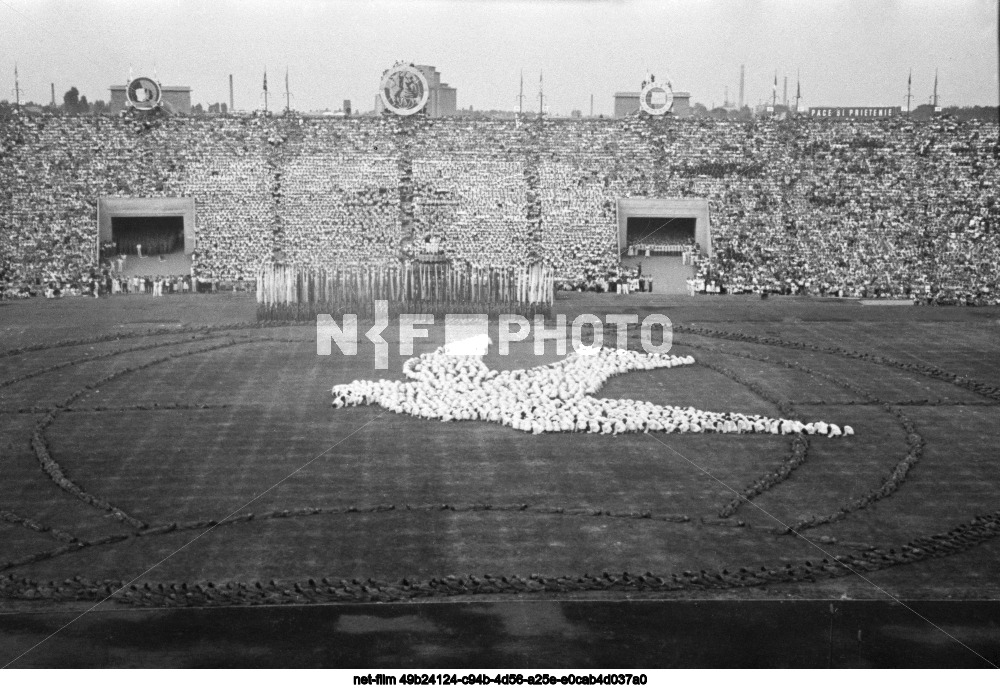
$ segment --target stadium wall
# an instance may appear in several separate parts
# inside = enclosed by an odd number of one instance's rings
[[[527,121],[371,118],[309,119],[219,117],[137,120],[128,118],[31,116],[0,120],[0,252],[7,270],[42,278],[91,264],[98,235],[97,204],[101,198],[194,198],[196,222],[194,268],[199,275],[224,280],[250,276],[278,250],[296,262],[317,264],[394,259],[405,234],[437,233],[451,256],[485,264],[514,264],[540,253],[554,263],[558,274],[569,276],[614,265],[618,259],[619,200],[634,198],[706,199],[716,252],[732,247],[759,229],[792,226],[807,208],[822,208],[822,181],[837,171],[837,148],[861,142],[866,157],[885,159],[889,149],[903,161],[890,160],[888,173],[914,163],[928,134],[918,126],[876,123],[872,127],[896,127],[892,135],[904,143],[871,141],[881,130],[859,132],[853,123],[794,124],[641,119],[623,120],[592,119]],[[930,177],[901,175],[891,179],[893,209],[905,224],[922,222],[913,201],[929,191]],[[982,169],[948,161],[948,174],[960,183],[975,183]],[[884,187],[883,171],[850,170],[861,182]],[[799,127],[818,127],[806,151]],[[931,144],[936,150],[952,145],[945,136]],[[996,141],[995,126],[985,137]],[[795,250],[793,243],[773,250]]]

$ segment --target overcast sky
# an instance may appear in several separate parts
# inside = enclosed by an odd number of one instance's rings
[[[693,102],[721,105],[728,86],[731,101],[737,100],[740,64],[746,64],[746,102],[769,101],[776,70],[780,102],[785,75],[794,99],[796,75],[800,71],[803,106],[905,105],[907,75],[912,68],[914,105],[929,101],[937,67],[941,105],[998,104],[997,7],[996,0],[688,0],[684,2],[641,0],[547,0],[528,2],[501,0],[250,0],[246,1],[144,0],[0,0],[0,99],[13,100],[14,64],[18,65],[23,100],[48,103],[53,81],[58,103],[71,85],[92,101],[109,98],[108,85],[126,82],[126,76],[155,75],[164,85],[191,85],[194,104],[228,100],[228,74],[234,74],[237,109],[261,108],[262,75],[267,66],[271,107],[283,107],[285,68],[289,70],[293,109],[337,108],[348,98],[357,110],[371,110],[382,71],[398,60],[436,66],[448,84],[456,88],[459,108],[516,110],[520,75],[524,74],[525,109],[538,110],[539,72],[543,73],[547,109],[566,116],[575,108],[588,115],[593,93],[595,114],[612,114],[615,91],[637,90],[646,73],[670,77],[675,91],[690,91]]]

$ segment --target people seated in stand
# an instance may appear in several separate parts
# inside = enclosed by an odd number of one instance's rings
[[[655,167],[648,163],[663,125],[643,120],[583,120],[548,123],[542,128],[498,121],[428,121],[413,130],[408,162],[401,170],[397,124],[389,118],[278,121],[261,117],[174,118],[148,128],[128,119],[13,115],[0,119],[0,214],[5,227],[0,247],[0,299],[45,294],[52,279],[78,292],[92,292],[90,272],[110,268],[115,252],[95,260],[95,199],[107,196],[191,196],[198,208],[198,249],[193,259],[193,275],[211,286],[253,275],[278,242],[293,263],[325,265],[396,260],[403,236],[435,233],[445,257],[486,266],[520,265],[536,250],[571,289],[601,289],[619,262],[617,199],[637,196],[709,199],[713,256],[686,247],[681,259],[726,293],[765,293],[913,299],[928,304],[1000,304],[1000,217],[997,125],[936,119],[923,124],[902,119],[834,122],[806,119],[742,122],[689,119],[669,122],[671,155]],[[150,142],[141,158],[130,154],[139,136]],[[142,256],[165,253],[143,238]],[[630,249],[643,258],[647,248]]]

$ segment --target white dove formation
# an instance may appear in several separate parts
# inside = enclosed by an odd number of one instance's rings
[[[334,408],[374,403],[394,412],[443,421],[475,420],[499,423],[526,432],[585,432],[615,435],[628,432],[692,432],[741,433],[853,435],[852,427],[820,422],[811,423],[746,414],[709,412],[688,407],[664,406],[628,399],[601,399],[593,396],[609,377],[631,371],[673,367],[694,363],[694,358],[597,347],[574,353],[556,363],[524,370],[498,371],[488,369],[479,355],[451,355],[442,347],[404,362],[403,372],[410,381],[358,381],[332,387]]]

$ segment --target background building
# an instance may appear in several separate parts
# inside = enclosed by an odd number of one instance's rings
[[[186,86],[161,86],[162,102],[175,112],[182,114],[191,114],[191,88]],[[127,85],[110,85],[111,98],[109,107],[113,113],[123,110],[127,107],[125,92]]]
[[[620,118],[626,117],[639,111],[640,107],[640,91],[633,92],[616,92],[614,96],[615,100],[614,107],[614,118]],[[673,114],[678,117],[691,117],[690,92],[675,91],[672,110]]]
[[[427,113],[432,117],[440,117],[455,116],[457,108],[457,89],[441,82],[441,76],[434,66],[419,65],[415,67],[422,72],[427,80],[430,93],[427,105]]]

